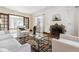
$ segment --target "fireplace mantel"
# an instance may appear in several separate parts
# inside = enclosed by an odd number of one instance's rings
[[[63,21],[52,21],[52,25],[55,25],[57,23],[59,25],[63,24],[64,25]]]

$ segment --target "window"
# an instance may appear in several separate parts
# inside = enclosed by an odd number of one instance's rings
[[[7,14],[0,13],[0,30],[9,30],[9,15]]]
[[[35,26],[37,26],[37,32],[44,32],[44,15],[39,16],[35,17]]]
[[[25,25],[26,29],[29,29],[29,17],[27,17],[15,15],[8,14],[0,13],[0,30],[7,30],[11,29],[9,30],[13,29],[17,29],[17,27],[22,26],[20,27],[24,27]]]
[[[29,17],[24,17],[20,16],[10,15],[9,18],[10,18],[9,22],[10,26],[9,25],[10,29],[17,29],[19,27],[24,27],[24,25],[27,30],[29,27]]]
[[[10,29],[17,29],[19,27],[23,27],[23,17],[11,15],[9,16],[10,18],[9,22],[10,26]]]
[[[27,28],[25,29],[29,29],[29,17],[24,17],[24,26]]]

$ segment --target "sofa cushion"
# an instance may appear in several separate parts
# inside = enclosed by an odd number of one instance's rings
[[[0,31],[0,35],[5,34],[5,32],[4,31]]]
[[[12,38],[0,41],[0,48],[5,48],[12,51],[16,51],[21,45],[20,44],[16,39],[10,39]]]
[[[13,38],[10,34],[4,34],[0,35],[0,41],[3,40],[4,40],[8,39]]]
[[[5,48],[0,48],[0,52],[9,52],[11,51]]]

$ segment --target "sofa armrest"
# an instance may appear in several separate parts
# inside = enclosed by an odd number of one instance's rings
[[[79,42],[79,37],[70,35],[64,34],[60,34],[60,39],[65,39],[73,41]]]
[[[21,47],[14,52],[31,52],[31,45],[27,43],[21,46],[19,46]]]
[[[77,42],[72,41],[72,42],[69,40],[63,39],[55,40],[57,39],[53,40],[52,41],[52,51],[55,52],[79,52],[79,43]],[[70,42],[70,43],[69,44],[69,42]]]

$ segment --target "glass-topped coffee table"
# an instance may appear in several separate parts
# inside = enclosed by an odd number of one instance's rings
[[[25,34],[27,35],[23,35],[23,36],[18,38],[18,41],[22,44],[28,43],[31,44],[32,50],[34,52],[51,52],[52,48],[51,44],[52,46],[50,39],[49,41],[49,36],[47,35],[42,34],[44,33],[36,33],[36,35],[34,35],[30,32],[29,32],[27,33]]]
[[[29,34],[29,37],[33,37],[27,41],[27,42],[31,44],[33,50],[35,50],[37,52],[48,52],[49,48],[51,44],[49,38],[49,36],[44,36],[43,34],[39,33],[35,35],[31,34]]]

